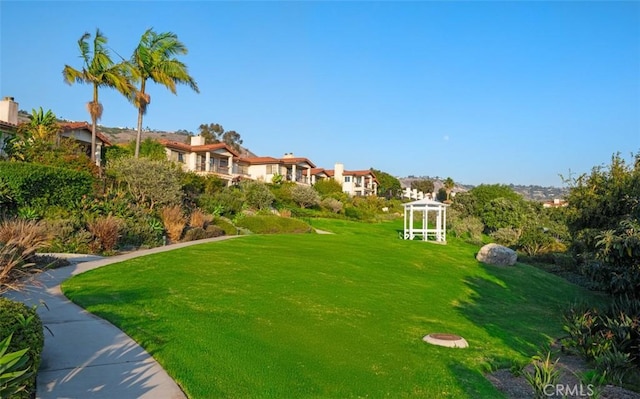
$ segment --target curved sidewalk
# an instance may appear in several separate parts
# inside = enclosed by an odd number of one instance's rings
[[[30,306],[38,305],[38,312],[44,325],[52,332],[53,336],[45,329],[45,341],[41,365],[38,372],[36,399],[83,399],[87,398],[122,399],[187,399],[185,395],[174,381],[150,355],[132,339],[112,324],[89,313],[73,303],[62,294],[59,284],[73,276],[100,267],[149,254],[158,253],[193,245],[233,238],[238,236],[224,236],[215,238],[175,244],[106,258],[81,255],[67,257],[71,265],[39,274],[35,284],[29,285],[24,291],[7,294],[8,298],[23,302]]]

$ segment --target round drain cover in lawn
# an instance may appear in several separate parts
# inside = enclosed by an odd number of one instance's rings
[[[457,335],[446,333],[433,333],[425,336],[422,340],[426,342],[435,345],[454,348],[464,348],[468,347],[467,341],[463,338]]]

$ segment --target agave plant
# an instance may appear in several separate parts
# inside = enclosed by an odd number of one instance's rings
[[[29,347],[15,352],[7,353],[13,334],[11,334],[0,342],[0,398],[7,398],[12,397],[19,392],[25,389],[23,382],[32,376],[35,371],[29,371],[29,358],[27,354]]]

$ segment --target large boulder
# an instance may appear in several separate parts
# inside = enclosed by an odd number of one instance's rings
[[[493,243],[485,245],[481,248],[476,257],[477,260],[483,263],[494,265],[508,265],[510,266],[515,264],[517,260],[517,253],[513,250],[507,247]]]

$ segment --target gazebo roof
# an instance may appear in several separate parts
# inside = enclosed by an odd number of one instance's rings
[[[408,207],[427,208],[436,208],[445,207],[448,205],[447,204],[426,198],[424,199],[409,202],[402,205],[406,208]]]

